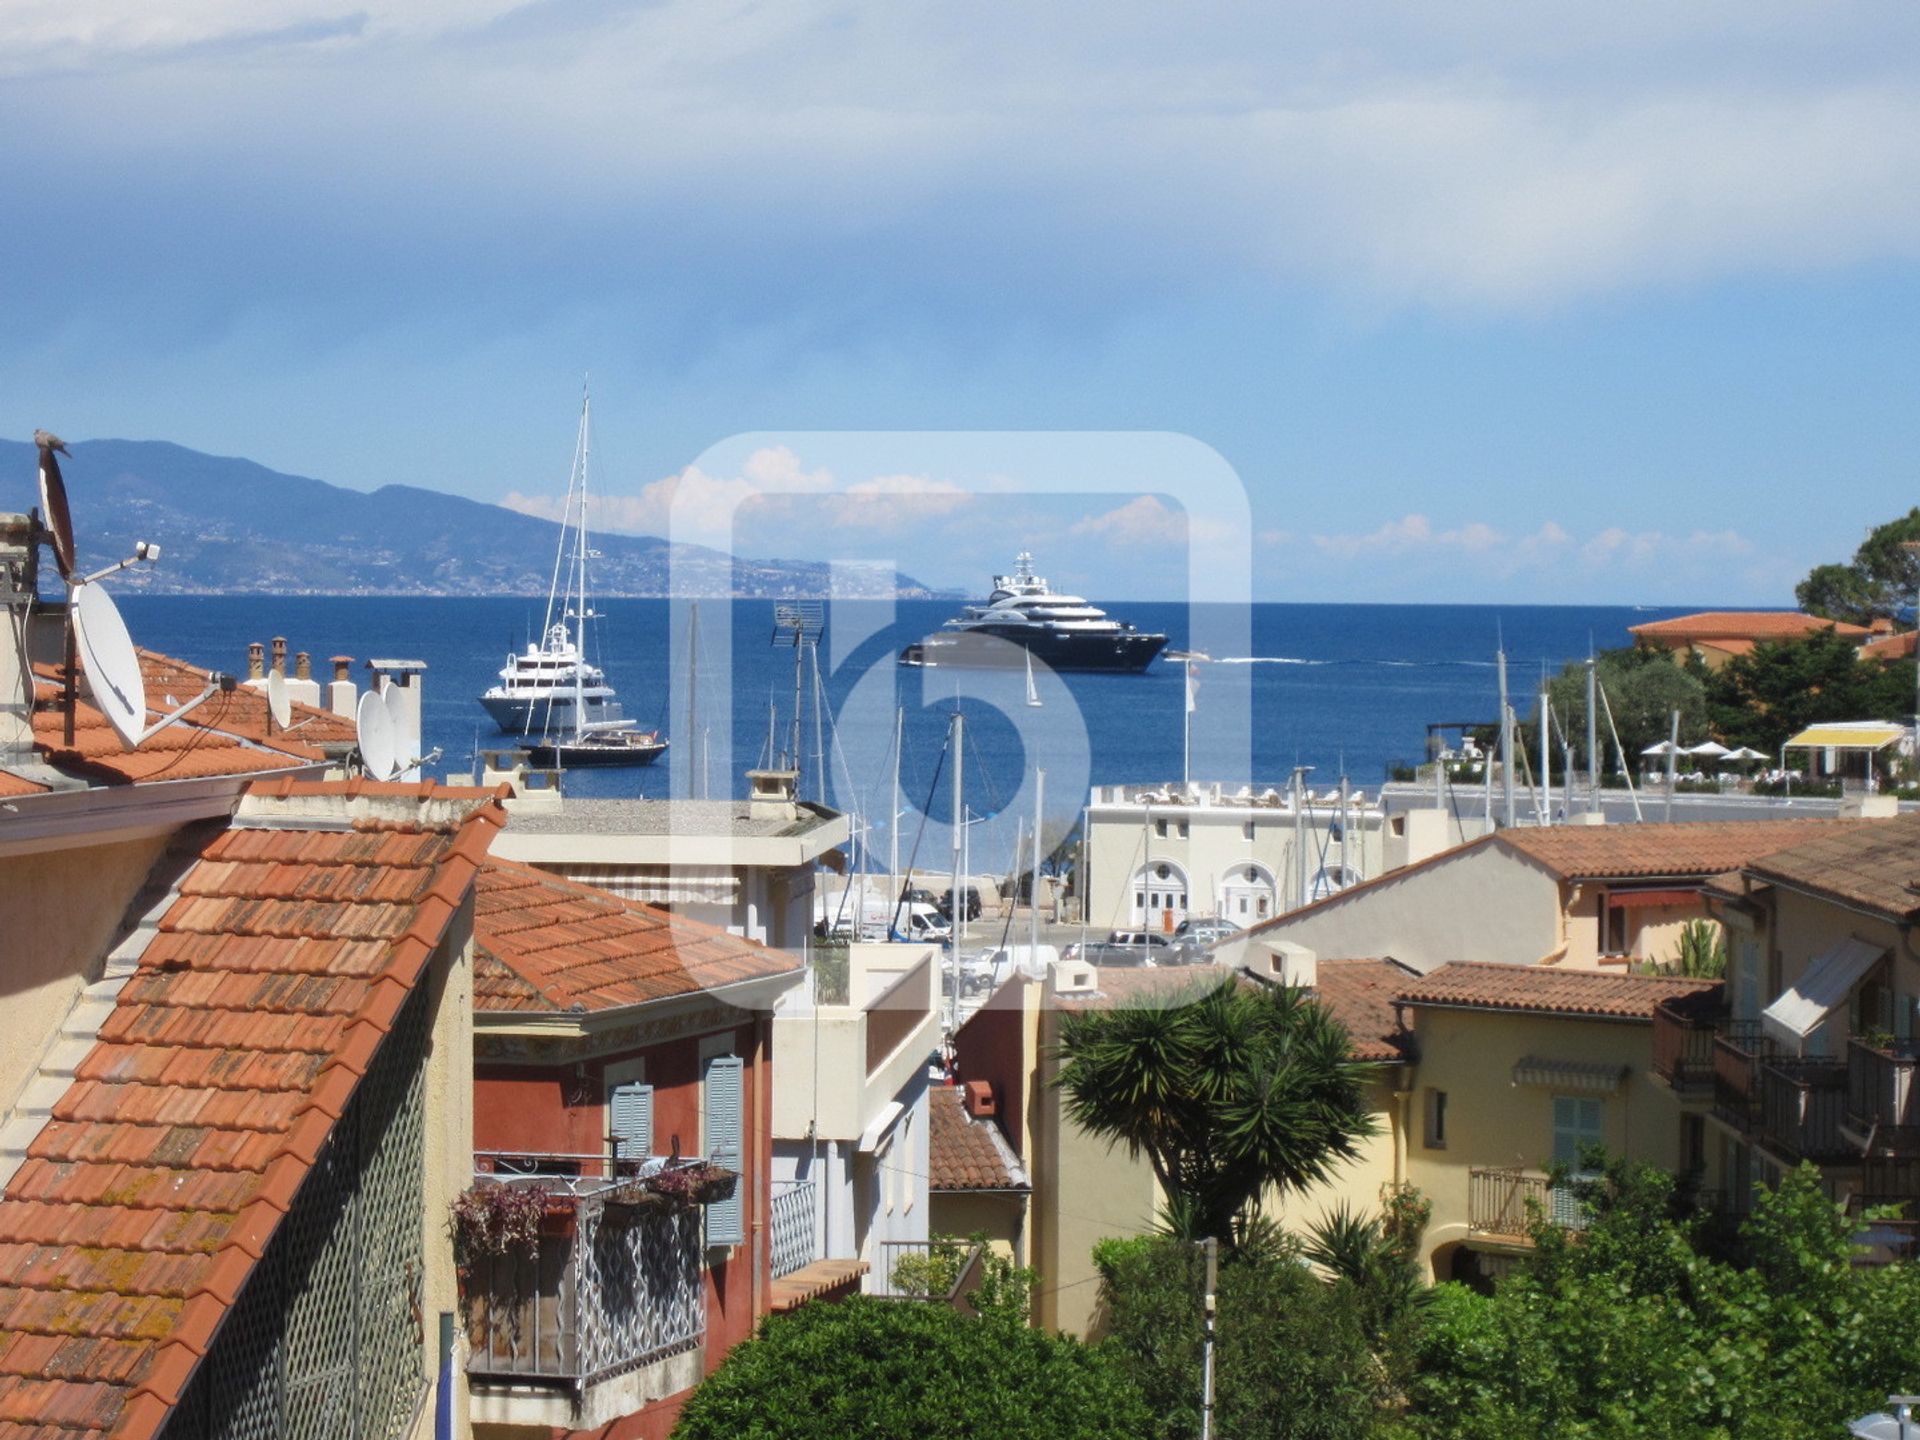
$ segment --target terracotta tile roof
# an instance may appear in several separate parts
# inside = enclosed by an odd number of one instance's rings
[[[1225,976],[1234,973],[1212,965],[1159,967],[1131,966],[1093,966],[1096,988],[1092,991],[1058,993],[1053,999],[1057,1007],[1066,1010],[1086,1010],[1141,1003],[1171,1003],[1205,991],[1225,981]]]
[[[225,776],[247,776],[314,765],[326,758],[321,750],[285,736],[269,742],[246,735],[246,704],[236,696],[217,695],[178,722],[148,739],[135,751],[127,751],[100,711],[83,696],[75,703],[75,738],[71,748],[65,743],[63,692],[58,668],[36,665],[36,708],[32,718],[36,747],[47,764],[67,774],[102,786]],[[167,668],[177,663],[142,653],[143,672],[178,676],[178,690],[149,684],[147,698],[149,723],[174,707],[161,705],[170,692],[183,702],[198,693],[206,681],[189,673],[191,666],[176,672]],[[37,793],[47,787],[7,777],[30,788],[7,793]]]
[[[1804,819],[1517,828],[1498,832],[1497,842],[1536,861],[1564,879],[1624,879],[1681,876],[1702,878],[1741,867],[1764,855],[1860,822]]]
[[[1796,612],[1710,611],[1629,627],[1630,633],[1642,639],[1675,644],[1696,640],[1777,640],[1806,635],[1828,628],[1845,637],[1866,637],[1870,632],[1864,627]]]
[[[136,971],[0,1201],[0,1435],[147,1437],[159,1432],[463,899],[503,813],[492,792],[354,782],[326,785],[271,781],[250,790],[233,825],[202,841]],[[323,814],[352,828],[298,828]]]
[[[1898,921],[1920,918],[1920,814],[1906,814],[1895,818],[1860,822],[1759,858],[1745,867],[1748,876],[1812,892],[1845,904],[1859,906]]]
[[[609,1010],[704,991],[737,982],[800,973],[800,957],[730,934],[724,930],[517,863],[490,859],[482,869],[476,891],[475,935],[476,945],[475,1006],[482,1012],[556,1012]]]
[[[968,1116],[961,1087],[936,1084],[929,1089],[929,1190],[939,1192],[1027,1190],[1030,1186],[1018,1160],[995,1121]]]
[[[1718,989],[1721,981],[1649,976],[1553,966],[1508,965],[1479,962],[1451,962],[1402,987],[1399,998],[1403,1003],[1625,1020],[1650,1020],[1655,1004]]]
[[[1916,631],[1907,631],[1902,633],[1877,637],[1865,643],[1861,648],[1861,654],[1885,661],[1912,657],[1915,651],[1916,639],[1920,634]]]
[[[1358,1059],[1390,1063],[1406,1060],[1409,1037],[1399,1024],[1392,1003],[1415,975],[1406,967],[1386,959],[1323,959],[1318,962],[1314,996],[1338,1019],[1351,1038],[1353,1055]]]
[[[191,714],[195,723],[297,753],[305,753],[317,748],[330,752],[343,751],[357,745],[357,729],[354,720],[296,701],[291,703],[291,724],[299,728],[270,735],[266,692],[243,684],[230,693],[217,695]],[[170,694],[183,703],[207,684],[211,671],[180,659],[138,647],[137,651],[150,702],[155,704]]]

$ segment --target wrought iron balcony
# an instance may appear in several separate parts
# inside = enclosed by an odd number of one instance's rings
[[[1869,1045],[1856,1038],[1850,1042],[1847,1060],[1848,1080],[1848,1119],[1850,1127],[1861,1134],[1872,1148],[1903,1153],[1920,1150],[1920,1094],[1916,1094],[1916,1071],[1920,1071],[1920,1042],[1902,1041],[1886,1047]]]
[[[1713,996],[1696,996],[1659,1003],[1653,1012],[1651,1069],[1678,1093],[1706,1093],[1714,1085],[1714,1039],[1727,1021],[1725,1007]]]
[[[660,1157],[610,1166],[600,1157],[515,1157],[521,1164],[499,1169],[503,1156],[481,1178],[512,1185],[541,1186],[548,1194],[547,1213],[534,1246],[467,1258],[463,1288],[470,1345],[468,1372],[472,1377],[550,1380],[584,1384],[695,1347],[704,1336],[703,1217],[699,1205],[677,1205],[635,1190],[634,1176],[665,1167]]]
[[[1759,1120],[1760,1066],[1776,1053],[1777,1047],[1763,1032],[1758,1020],[1735,1020],[1727,1022],[1712,1040],[1712,1059],[1715,1115],[1741,1132],[1751,1132]]]
[[[1547,1174],[1519,1169],[1470,1168],[1469,1173],[1469,1231],[1471,1235],[1518,1244],[1529,1243],[1535,1216],[1562,1228],[1583,1229],[1588,1218],[1570,1185],[1555,1185]]]
[[[1760,1063],[1760,1119],[1756,1138],[1790,1161],[1858,1160],[1860,1148],[1840,1133],[1847,1107],[1848,1067],[1844,1062],[1820,1059],[1795,1059],[1782,1057]]]

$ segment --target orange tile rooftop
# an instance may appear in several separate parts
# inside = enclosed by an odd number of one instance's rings
[[[800,973],[800,958],[638,901],[632,901],[516,863],[491,858],[482,868],[476,892],[475,935],[477,952],[474,1005],[482,1012],[556,1012],[609,1010],[704,991],[743,981]]]
[[[162,1428],[463,900],[504,814],[493,792],[440,787],[275,780],[252,788],[239,821],[205,839],[96,1041],[0,1199],[0,1437],[110,1436],[144,1440]],[[298,828],[332,816],[353,828]]]

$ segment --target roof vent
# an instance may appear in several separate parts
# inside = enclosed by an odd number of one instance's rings
[[[1270,973],[1275,979],[1285,985],[1307,989],[1317,986],[1317,951],[1288,940],[1268,943]]]
[[[1050,989],[1057,995],[1094,993],[1098,989],[1096,968],[1089,963],[1078,961],[1056,961],[1049,969]]]
[[[746,773],[750,784],[749,817],[756,820],[794,820],[798,818],[797,795],[798,770],[789,769],[774,770],[751,770]]]

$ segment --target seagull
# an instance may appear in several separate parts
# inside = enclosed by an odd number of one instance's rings
[[[54,451],[71,456],[65,443],[60,437],[43,429],[36,429],[33,436],[34,442],[42,452]]]

